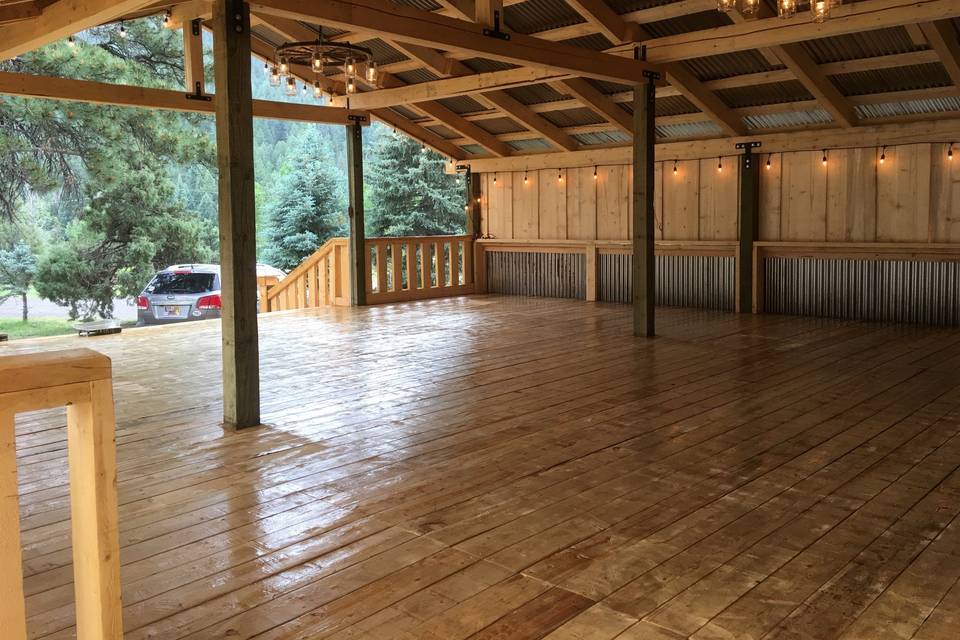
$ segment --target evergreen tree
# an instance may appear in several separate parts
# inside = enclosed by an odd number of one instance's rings
[[[296,150],[280,170],[279,175],[270,190],[270,196],[264,208],[264,217],[268,220],[267,245],[263,258],[274,266],[288,270],[292,269],[314,252],[329,238],[347,233],[346,199],[342,181],[342,169],[330,162],[332,154],[317,127],[309,127],[298,142]]]
[[[37,257],[27,243],[19,243],[9,250],[0,250],[0,303],[11,297],[17,296],[21,298],[22,312],[22,319],[25,323],[28,319],[28,304],[27,295],[37,272]]]
[[[394,133],[380,136],[374,147],[369,170],[366,175],[369,188],[370,210],[367,228],[368,234],[378,236],[442,235],[463,233],[465,222],[465,191],[462,179],[444,172],[445,158],[431,151],[427,151],[411,139]]]

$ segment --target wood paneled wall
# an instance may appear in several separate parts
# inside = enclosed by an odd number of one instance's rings
[[[829,150],[827,166],[822,165],[822,151],[759,154],[761,169],[760,237],[761,241],[960,243],[960,165],[960,147],[952,161],[947,159],[947,144],[925,144],[886,147],[884,163],[879,164],[880,148]],[[482,174],[482,234],[503,239],[629,240],[632,166],[616,165],[594,167]],[[659,240],[735,240],[738,236],[738,156],[676,162],[657,162],[655,205]]]

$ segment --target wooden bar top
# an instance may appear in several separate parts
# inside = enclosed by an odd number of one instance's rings
[[[0,394],[47,388],[112,378],[112,364],[110,358],[93,350],[85,348],[38,352],[5,356],[0,356]]]

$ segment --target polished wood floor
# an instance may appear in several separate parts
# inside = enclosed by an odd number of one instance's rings
[[[960,332],[806,319],[661,309],[658,339],[632,339],[626,308],[557,300],[475,297],[370,308],[275,314],[261,321],[265,427],[232,434],[220,429],[218,324],[128,330],[119,336],[39,340],[0,347],[0,353],[85,344],[115,359],[122,559],[127,639],[279,639],[514,640],[760,639],[956,639],[960,619]],[[50,412],[23,416],[18,425],[28,610],[34,638],[71,638],[73,617],[63,416]]]

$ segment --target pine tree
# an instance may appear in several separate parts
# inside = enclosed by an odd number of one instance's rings
[[[374,147],[367,179],[369,187],[370,209],[366,232],[373,236],[399,236],[459,234],[464,232],[465,216],[465,190],[461,178],[444,173],[445,159],[434,152],[426,150],[409,138],[395,134],[382,135]]]
[[[10,250],[0,250],[0,303],[11,297],[17,296],[21,298],[23,323],[28,320],[28,292],[37,273],[37,258],[30,246],[22,242],[17,244]]]
[[[274,266],[289,270],[294,268],[330,238],[347,233],[346,201],[341,168],[330,162],[332,153],[317,127],[309,127],[299,140],[288,162],[283,166],[264,207],[264,216],[268,222],[267,246],[263,254],[266,261]]]

